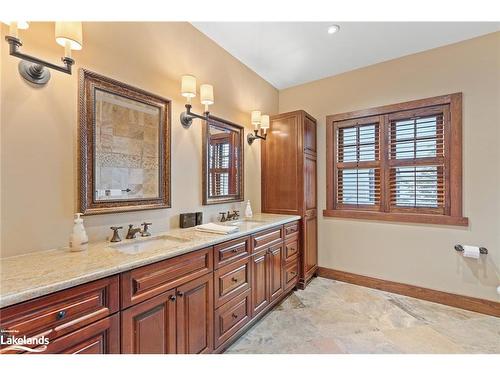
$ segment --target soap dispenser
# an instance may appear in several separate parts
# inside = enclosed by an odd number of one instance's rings
[[[250,200],[248,200],[246,205],[245,212],[245,217],[247,218],[251,218],[253,215],[252,209],[251,207]]]
[[[81,217],[82,213],[76,213],[74,221],[73,231],[70,237],[70,251],[82,251],[87,250],[88,246],[88,237],[86,233],[85,229],[83,225],[83,220]]]

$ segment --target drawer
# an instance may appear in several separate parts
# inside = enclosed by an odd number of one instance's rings
[[[250,265],[251,257],[246,258],[219,269],[214,272],[215,298],[215,306],[217,307],[222,305],[243,291],[250,288],[251,284],[250,275]]]
[[[253,247],[254,251],[256,250],[260,250],[260,248],[279,241],[283,239],[283,226],[279,226],[271,229],[260,232],[252,236]]]
[[[122,308],[125,308],[150,298],[175,287],[209,273],[213,270],[213,248],[210,247],[190,253],[125,272],[121,274],[121,300]]]
[[[298,254],[299,248],[299,242],[298,237],[294,239],[285,243],[285,260],[287,261],[293,257],[297,254]]]
[[[298,278],[298,258],[296,258],[291,261],[287,262],[285,266],[285,275],[284,273],[285,281],[285,290],[287,290],[291,288],[297,284]]]
[[[292,236],[294,234],[299,232],[299,221],[291,223],[285,225],[284,228],[285,234],[285,238]]]
[[[115,314],[69,334],[49,343],[46,350],[40,354],[120,354],[120,325],[119,314]]]
[[[13,336],[18,337],[23,336],[32,337],[44,335],[51,341],[110,315],[119,310],[119,276],[114,276],[75,287],[2,309],[0,313],[1,318],[0,325],[3,332],[7,331],[14,332]]]
[[[215,348],[219,347],[242,328],[246,324],[250,321],[251,311],[251,305],[250,290],[247,290],[236,297],[215,311],[215,318],[214,325],[215,329],[214,342]]]
[[[214,268],[218,268],[228,264],[232,262],[245,257],[250,254],[250,237],[243,237],[230,241],[226,242],[222,244],[214,246]]]

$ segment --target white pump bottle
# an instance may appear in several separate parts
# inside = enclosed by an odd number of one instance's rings
[[[86,233],[85,229],[83,225],[83,219],[80,217],[83,213],[76,213],[75,216],[73,231],[70,237],[70,251],[82,251],[87,250],[88,246],[88,237]]]

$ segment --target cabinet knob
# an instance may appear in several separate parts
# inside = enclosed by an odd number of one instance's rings
[[[174,295],[170,295],[169,298],[170,301],[175,301],[176,300],[176,296]]]
[[[233,283],[239,282],[238,281],[238,279],[234,277],[231,278],[233,279],[231,279]]]
[[[238,317],[238,315],[234,313],[233,312],[232,317],[235,319],[239,318]]]
[[[236,253],[239,251],[237,250],[239,249],[235,248],[231,250],[232,253]]]
[[[57,318],[57,320],[63,319],[66,315],[66,311],[64,310],[62,310],[58,312],[56,316]]]
[[[180,297],[182,297],[184,294],[185,293],[181,291],[177,291],[177,295]]]

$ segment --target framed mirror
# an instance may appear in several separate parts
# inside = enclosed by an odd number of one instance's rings
[[[214,117],[203,123],[203,148],[202,152],[203,166],[203,204],[206,205],[242,201],[244,196],[244,165],[243,150],[244,128],[241,126],[222,119]]]
[[[170,176],[171,102],[159,96],[100,75],[81,68],[79,87],[79,145],[80,149],[79,172],[79,204],[81,212],[85,214],[96,214],[171,207]]]

